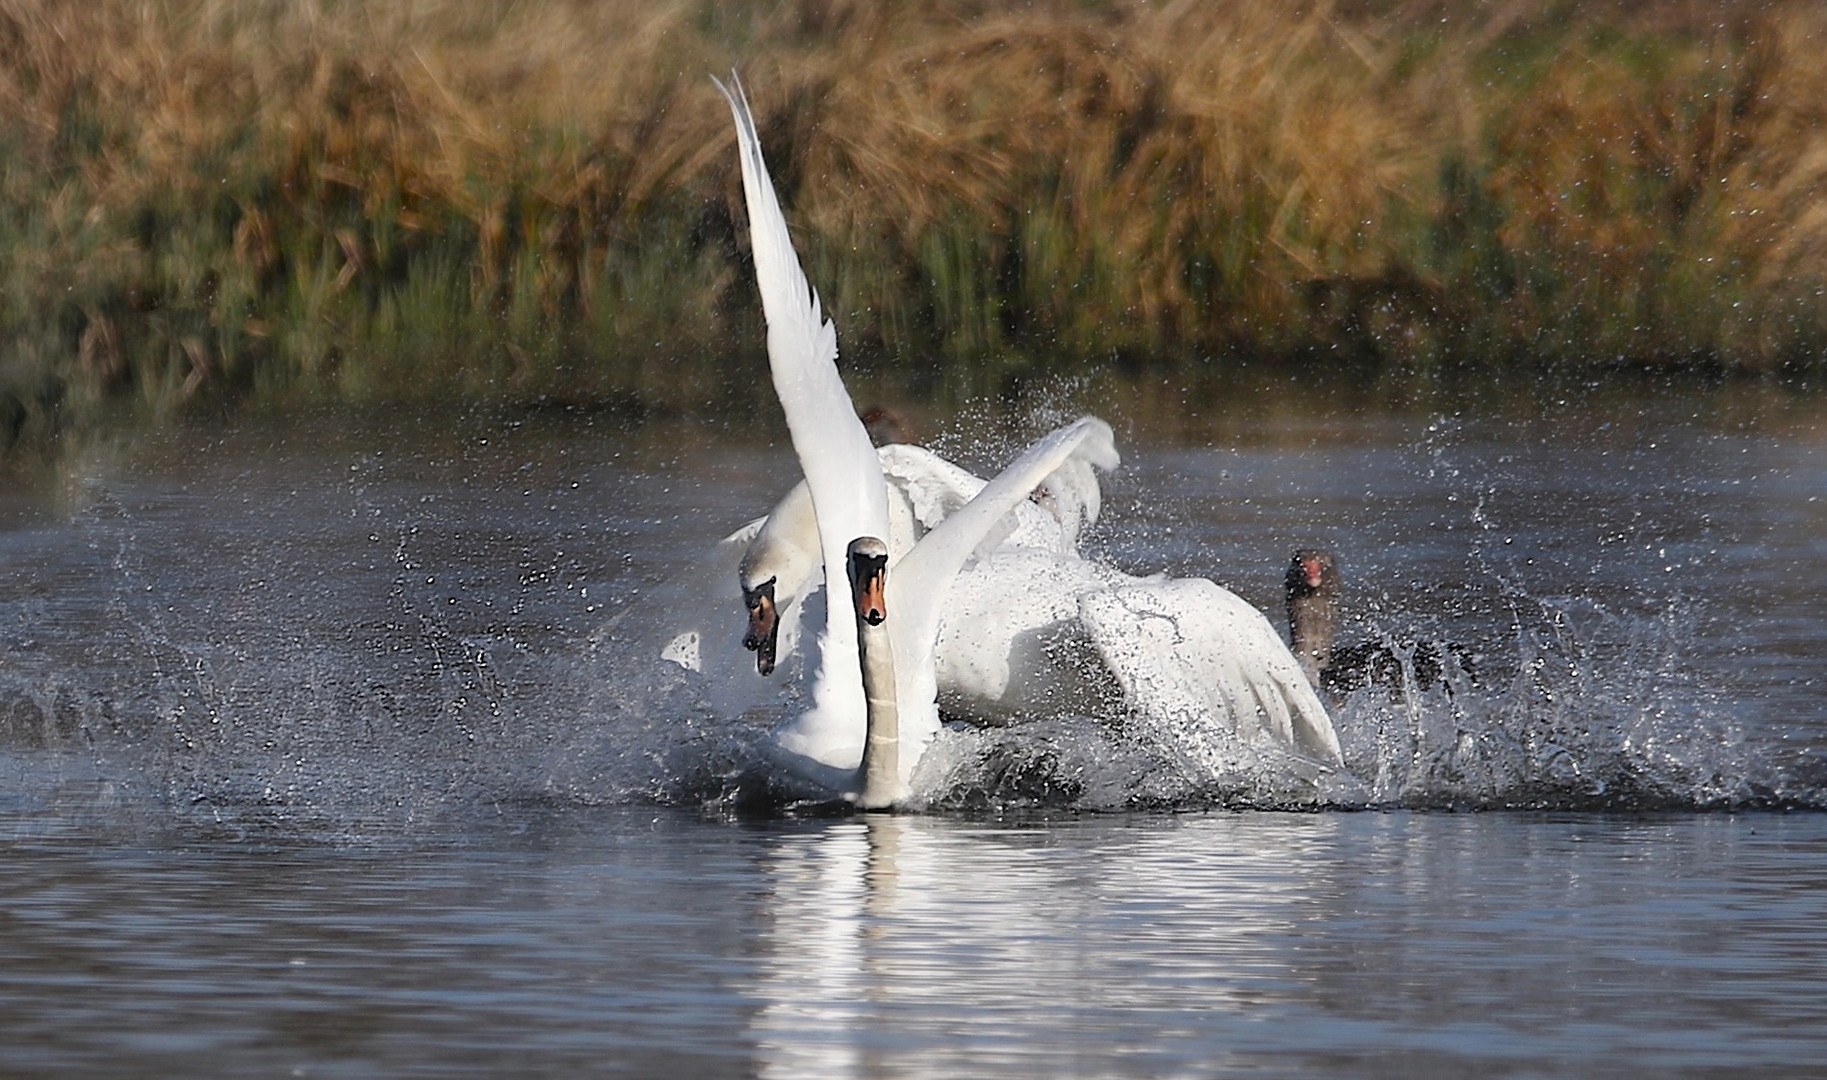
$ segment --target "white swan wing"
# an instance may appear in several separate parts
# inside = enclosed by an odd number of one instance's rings
[[[1068,555],[1076,554],[1076,525],[1097,520],[1101,492],[1093,469],[1110,470],[1119,463],[1113,446],[1087,439],[1060,467],[1040,482],[1035,501],[1023,500],[978,543],[977,555],[1002,544]],[[889,531],[885,537],[894,560],[906,555],[923,535],[977,496],[987,482],[926,448],[910,444],[889,444],[877,449],[888,491]],[[738,573],[744,589],[774,579],[776,603],[784,606],[823,580],[817,521],[806,482],[802,478],[765,517],[750,523],[739,533],[748,545]],[[724,543],[739,542],[736,535]]]
[[[1330,719],[1298,663],[1264,615],[1234,594],[1205,579],[1143,580],[1122,588],[1088,593],[1081,598],[1080,617],[1100,656],[1120,682],[1129,708],[1169,727],[1183,747],[1195,744],[1192,735],[1209,720],[1216,720],[1247,743],[1262,735],[1284,744],[1297,745],[1326,760],[1338,761],[1342,753]]]
[[[861,535],[882,535],[887,522],[886,491],[877,455],[836,367],[838,352],[835,327],[826,319],[799,263],[761,151],[755,126],[739,80],[733,74],[731,86],[717,85],[728,99],[737,128],[753,257],[767,325],[770,368],[777,396],[785,413],[795,451],[812,494],[827,565],[842,567],[848,543]]]
[[[1114,454],[1114,439],[1109,425],[1096,417],[1085,417],[1038,440],[978,492],[973,499],[940,522],[894,566],[890,582],[899,582],[895,608],[895,621],[909,631],[908,640],[923,646],[922,667],[931,670],[931,645],[936,638],[945,589],[992,528],[1017,505],[1028,499],[1037,485],[1075,455],[1091,453],[1103,458]]]
[[[959,573],[951,586],[935,651],[935,668],[941,705],[957,715],[989,723],[1007,722],[1024,717],[1101,714],[1121,699],[1121,693],[1096,654],[1080,621],[1080,598],[1087,592],[1105,591],[1137,580],[1114,569],[1078,557],[1035,548],[1004,547],[976,558]]]
[[[1094,417],[1085,417],[1052,433],[1035,443],[978,492],[975,498],[942,520],[905,556],[890,568],[889,584],[900,709],[902,754],[909,768],[939,726],[936,702],[935,651],[943,603],[957,574],[985,538],[1011,510],[1030,496],[1036,486],[1076,454],[1106,460],[1114,457],[1114,439],[1108,424]]]
[[[863,696],[848,583],[842,571],[849,542],[861,536],[884,537],[888,526],[887,495],[878,458],[837,370],[837,338],[801,268],[763,157],[756,128],[739,79],[732,74],[731,84],[716,83],[730,105],[737,132],[753,256],[767,327],[767,343],[772,379],[816,513],[829,600],[822,666],[814,685],[813,709],[783,730],[781,740],[787,748],[841,768],[860,758],[864,727]]]
[[[970,502],[984,487],[985,481],[924,447],[902,443],[880,447],[879,454],[887,481],[905,497],[917,523],[923,531],[930,530],[955,511]]]

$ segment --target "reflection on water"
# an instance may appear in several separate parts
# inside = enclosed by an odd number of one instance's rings
[[[877,972],[866,958],[866,920],[893,907],[896,869],[893,832],[854,822],[835,826],[821,834],[788,838],[767,854],[766,867],[770,887],[766,906],[770,943],[768,964],[753,993],[760,1004],[753,1023],[755,1041],[768,1076],[845,1078],[873,1074],[866,1048],[856,1045],[856,1034],[867,1030],[867,1017],[879,1000]],[[891,850],[879,856],[871,848],[878,835]]]
[[[772,885],[763,930],[774,945],[758,982],[757,1046],[769,1077],[957,1076],[985,1067],[1012,1074],[1047,1073],[1102,1041],[1105,1053],[1166,1064],[1179,1054],[1170,1035],[1139,1017],[1237,1014],[1265,1005],[1286,981],[1277,948],[1314,913],[1310,875],[1301,873],[1312,830],[1256,836],[1249,851],[1223,851],[1229,830],[1210,821],[1165,828],[1158,822],[1077,833],[1063,841],[1051,830],[953,828],[903,816],[833,824],[778,844],[763,867]],[[1210,1024],[1186,1035],[1207,1055]],[[1037,1044],[1044,1031],[1070,1033],[1057,1048]]]
[[[1218,816],[1019,829],[898,818],[840,822],[779,838],[764,857],[763,966],[745,992],[759,1003],[752,1027],[763,1076],[802,1077],[1213,1073],[1255,1069],[1414,1075],[1413,1069],[1589,1074],[1592,1069],[1705,1072],[1804,1059],[1820,1045],[1815,1031],[1780,1033],[1790,1017],[1827,1015],[1812,995],[1823,979],[1807,958],[1824,909],[1818,867],[1793,876],[1794,860],[1819,854],[1826,839],[1819,820],[1760,819],[1770,839],[1734,820]],[[1728,942],[1715,933],[1722,917],[1742,932]]]
[[[674,811],[507,808],[441,830],[347,846],[295,841],[272,829],[256,842],[217,843],[184,830],[99,838],[12,806],[0,811],[0,1071],[10,1075],[626,1075],[880,1077],[1594,1075],[1806,1075],[1827,1049],[1827,977],[1818,961],[1827,911],[1827,815],[1278,814],[1089,815],[1023,824],[912,816],[725,824]]]

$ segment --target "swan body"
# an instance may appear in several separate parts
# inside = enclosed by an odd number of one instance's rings
[[[1101,502],[1094,468],[1110,469],[1119,461],[1113,444],[1088,442],[1040,484],[1041,498],[1019,502],[985,539],[950,586],[932,662],[938,702],[949,714],[992,725],[1066,712],[1139,713],[1157,718],[1214,716],[1245,741],[1258,738],[1295,746],[1324,759],[1338,761],[1341,749],[1324,705],[1265,615],[1234,594],[1205,579],[1141,578],[1078,556],[1078,527],[1096,520]],[[895,558],[982,490],[986,482],[929,451],[910,446],[887,446],[879,451],[895,519],[888,547]],[[755,574],[777,581],[777,596],[783,609],[817,580],[793,569],[813,565],[814,524],[796,509],[805,500],[798,487],[777,505],[742,563],[745,594]],[[1165,634],[1154,647],[1136,647]]]
[[[1209,580],[1135,576],[1078,556],[1071,526],[1032,501],[1023,501],[1005,520],[1000,544],[992,532],[949,586],[932,661],[937,701],[949,714],[993,725],[1070,712],[1139,714],[1183,724],[1198,716],[1218,718],[1238,737],[1297,746],[1322,759],[1338,761],[1340,746],[1324,705],[1296,658],[1261,611]],[[919,536],[983,489],[984,481],[928,452],[911,447],[885,447],[881,456],[890,481],[890,504],[906,501]],[[790,529],[783,518],[766,551],[750,547],[744,573],[808,560],[778,558],[787,548],[806,553],[813,543],[805,521]],[[1094,452],[1090,445],[1061,468],[1114,461],[1114,450]],[[790,514],[799,497],[789,492],[775,514]],[[888,546],[897,558],[910,542],[904,537]],[[783,607],[804,593],[783,594]]]
[[[951,713],[996,724],[1067,711],[1140,715],[1185,726],[1200,718],[1216,718],[1245,742],[1263,740],[1295,746],[1325,760],[1339,761],[1340,745],[1324,705],[1266,616],[1235,594],[1204,578],[1136,577],[1088,560],[1004,547],[981,558],[954,583],[937,653],[941,704]]]
[[[1029,716],[1103,712],[1121,704],[1121,688],[1102,661],[1080,617],[1080,597],[1122,586],[1129,576],[1099,563],[1038,550],[1008,549],[992,552],[965,570],[955,583],[940,637],[936,667],[942,707],[950,714],[992,724],[1009,723]]]
[[[773,731],[783,767],[834,792],[882,808],[906,799],[913,771],[939,725],[934,667],[942,598],[967,560],[1033,490],[1077,455],[1113,459],[1115,445],[1106,423],[1086,417],[1041,439],[895,559],[883,589],[887,610],[895,612],[884,637],[866,616],[850,573],[837,575],[836,568],[851,568],[855,542],[877,543],[891,531],[888,486],[883,467],[836,369],[837,339],[798,263],[766,166],[740,81],[733,78],[730,88],[718,82],[735,120],[757,281],[766,321],[770,373],[805,480],[824,574],[825,621],[816,638],[816,660],[803,673],[810,700]],[[892,765],[865,749],[873,743],[895,745]],[[892,675],[884,674],[883,647],[892,659]],[[884,573],[889,553],[883,544]]]

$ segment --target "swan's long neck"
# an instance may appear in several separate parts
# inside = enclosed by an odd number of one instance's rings
[[[866,738],[859,771],[860,781],[857,803],[863,809],[888,809],[904,797],[900,773],[899,720],[893,652],[887,621],[886,596],[887,547],[879,540],[867,537],[858,539],[849,546],[847,563],[856,609],[859,660],[866,702]]]
[[[1338,605],[1339,583],[1334,557],[1328,552],[1316,549],[1303,549],[1296,552],[1289,569],[1286,584],[1291,648],[1310,681],[1317,683],[1321,673],[1329,668],[1339,617]]]

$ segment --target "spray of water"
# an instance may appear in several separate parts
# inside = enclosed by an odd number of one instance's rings
[[[394,483],[372,454],[340,467],[338,486],[294,511],[285,484],[217,497],[117,501],[103,489],[56,532],[10,538],[11,557],[53,567],[37,584],[1,594],[0,806],[66,821],[118,820],[132,808],[230,835],[277,829],[345,842],[470,819],[510,802],[576,807],[660,804],[734,813],[778,809],[793,798],[769,780],[765,745],[776,710],[729,709],[700,675],[660,658],[681,609],[709,602],[706,634],[740,635],[742,612],[733,598],[705,600],[695,558],[683,573],[628,572],[574,604],[575,563],[546,522],[475,522],[505,497],[493,490],[446,510],[413,484]],[[1397,657],[1401,679],[1351,691],[1332,703],[1346,758],[1342,770],[1240,740],[1216,725],[1132,715],[1108,702],[1078,702],[1001,727],[952,723],[930,749],[916,779],[918,808],[936,812],[1064,812],[1223,807],[1605,808],[1827,807],[1827,779],[1777,752],[1763,727],[1745,724],[1733,694],[1691,661],[1708,615],[1699,601],[1627,609],[1585,596],[1538,596],[1486,564],[1497,606],[1479,621],[1503,628],[1473,643],[1470,668],[1453,653],[1438,679],[1417,677],[1415,642],[1441,638],[1442,629],[1372,610],[1366,625]],[[220,523],[190,550],[184,518],[203,508]],[[1028,423],[1036,431],[1079,411],[1068,403]],[[504,479],[510,500],[531,487]]]

